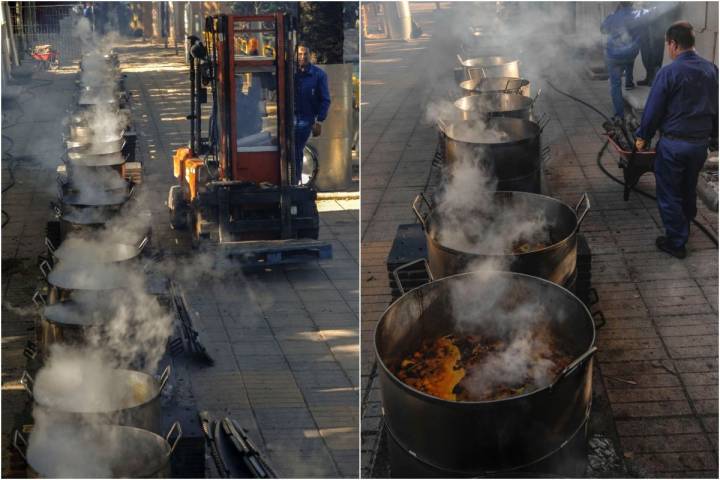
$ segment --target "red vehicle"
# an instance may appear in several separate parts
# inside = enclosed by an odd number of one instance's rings
[[[42,45],[37,45],[31,48],[30,52],[30,56],[38,63],[36,64],[38,69],[46,70],[59,68],[59,55],[56,49],[50,44],[44,44]]]

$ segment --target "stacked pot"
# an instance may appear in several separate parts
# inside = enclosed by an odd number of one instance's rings
[[[157,364],[163,352],[167,336],[159,335],[163,351],[150,353],[142,350],[144,326],[138,327],[138,311],[147,305],[161,310],[156,299],[145,292],[141,259],[149,241],[149,223],[133,200],[136,185],[128,177],[128,159],[134,156],[134,145],[129,149],[127,132],[130,128],[130,103],[116,53],[93,51],[82,56],[75,108],[68,115],[63,164],[58,169],[59,201],[53,208],[58,221],[48,223],[47,256],[39,266],[47,283],[32,297],[40,315],[36,327],[36,344],[29,351],[40,364],[36,372],[23,374],[22,383],[32,399],[35,426],[28,440],[17,431],[13,443],[24,457],[33,476],[56,477],[132,477],[169,476],[169,459],[182,434],[180,423],[175,422],[163,438],[160,397],[171,375],[168,365],[158,377],[140,371]]]
[[[411,206],[426,235],[428,258],[411,263],[423,263],[430,282],[405,293],[398,270],[415,268],[409,263],[394,272],[395,283],[403,295],[386,310],[378,324],[374,338],[393,475],[442,477],[558,473],[575,477],[578,473],[552,467],[543,471],[549,460],[560,458],[568,445],[586,446],[586,431],[592,396],[592,369],[595,346],[595,326],[588,308],[566,288],[576,274],[577,233],[591,206],[585,194],[572,206],[542,194],[542,166],[550,151],[541,147],[541,135],[547,120],[537,118],[533,109],[540,92],[530,95],[530,81],[521,77],[520,62],[513,51],[493,41],[483,42],[483,31],[478,28],[464,44],[458,57],[461,65],[460,86],[453,115],[440,121],[443,180],[436,202],[420,193]],[[540,322],[548,330],[552,345],[557,345],[572,359],[558,375],[536,389],[498,400],[455,401],[438,398],[408,385],[396,376],[397,366],[437,338],[448,335],[492,335],[499,330],[505,335],[531,335]],[[536,247],[531,241],[518,250],[510,249],[513,227],[504,235],[500,227],[530,224],[542,218],[542,230],[549,242]],[[477,230],[454,237],[441,232],[450,224],[461,227],[484,225]],[[476,240],[492,231],[508,243],[502,247]],[[445,208],[449,200],[467,207],[460,215]],[[485,181],[473,192],[474,168]],[[498,319],[513,320],[498,327]],[[562,466],[573,464],[563,459]]]
[[[75,100],[75,106],[66,119],[67,128],[63,138],[65,152],[59,172],[58,180],[60,187],[59,203],[54,206],[60,225],[60,233],[50,240],[58,244],[71,232],[97,229],[109,221],[133,195],[133,184],[127,180],[127,161],[134,159],[134,136],[131,132],[130,122],[131,118],[129,96],[125,89],[116,54],[95,51],[83,55]]]

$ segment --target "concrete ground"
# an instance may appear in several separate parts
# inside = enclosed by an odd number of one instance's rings
[[[187,233],[170,230],[165,203],[169,187],[174,183],[171,157],[176,148],[188,142],[189,83],[183,59],[172,50],[143,43],[132,43],[118,48],[133,103],[133,121],[138,134],[137,155],[144,165],[145,206],[153,213],[153,247],[167,260],[195,278],[182,284],[201,341],[215,360],[214,366],[193,368],[190,373],[191,389],[198,409],[237,419],[283,477],[358,477],[358,354],[358,224],[359,202],[356,193],[320,201],[321,238],[333,244],[333,259],[245,274],[231,264],[218,271],[202,265],[190,249]],[[15,383],[23,366],[22,348],[32,317],[8,315],[7,302],[14,307],[28,307],[38,277],[34,267],[35,257],[43,251],[44,224],[51,216],[46,204],[53,198],[54,170],[60,155],[56,153],[42,169],[29,160],[17,162],[14,173],[23,183],[3,194],[3,207],[12,217],[3,233],[3,447],[6,446],[14,408],[23,404]],[[39,131],[47,127],[39,121],[51,119],[47,134],[49,144],[59,144],[63,105],[54,112],[40,110],[24,117],[26,124],[2,132],[12,137],[17,148],[11,153],[34,158],[43,154],[36,144]],[[34,94],[37,105],[70,104],[73,76],[53,75],[52,84]],[[3,155],[3,189],[6,185],[7,165]]]
[[[654,238],[663,233],[655,202],[632,193],[629,202],[622,201],[622,187],[605,176],[596,165],[596,156],[603,144],[600,116],[551,90],[543,78],[530,78],[534,87],[544,89],[536,110],[548,113],[551,120],[543,135],[543,142],[551,147],[552,159],[545,169],[546,193],[573,205],[584,191],[589,193],[593,208],[581,229],[588,239],[593,256],[592,277],[607,324],[598,331],[598,361],[601,380],[608,397],[622,457],[629,476],[718,477],[718,250],[700,230],[692,228],[687,259],[677,260],[655,249]],[[399,224],[415,222],[409,205],[418,192],[433,189],[431,169],[438,133],[423,119],[427,101],[446,92],[445,84],[432,76],[439,68],[431,63],[437,60],[445,68],[444,81],[450,81],[453,58],[434,58],[437,46],[432,35],[442,30],[442,14],[434,10],[434,4],[413,4],[413,17],[425,31],[423,37],[407,42],[368,40],[363,61],[363,81],[361,173],[362,179],[361,269],[362,477],[371,476],[378,444],[382,413],[375,368],[372,336],[377,321],[391,300],[385,261]],[[556,71],[553,81],[568,87],[571,93],[610,113],[609,87],[605,81],[592,82],[579,75],[580,68],[559,70],[548,64],[548,73]],[[698,220],[717,233],[718,216],[699,204]],[[602,162],[614,175],[621,175],[614,152],[606,152]],[[654,194],[654,177],[645,174],[638,187]]]

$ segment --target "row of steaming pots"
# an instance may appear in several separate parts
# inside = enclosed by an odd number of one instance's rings
[[[105,238],[113,236],[107,224],[127,207],[133,193],[133,184],[125,179],[125,163],[134,152],[129,151],[124,141],[122,129],[97,130],[98,114],[120,120],[121,129],[130,125],[130,105],[116,54],[87,54],[83,56],[75,110],[69,113],[67,131],[63,138],[66,149],[59,177],[59,204],[53,206],[60,223],[59,246],[47,237],[48,259],[39,266],[47,281],[48,293],[36,292],[32,299],[39,311],[36,339],[40,358],[45,361],[53,344],[83,345],[90,329],[102,332],[103,324],[114,314],[109,298],[128,287],[128,268],[141,268],[137,262],[148,242],[150,232],[123,232],[123,238],[137,236],[137,244],[101,243],[94,237],[103,229]],[[146,478],[170,476],[169,458],[182,435],[180,424],[176,421],[162,437],[161,394],[170,376],[169,365],[158,377],[134,370],[116,369],[108,372],[110,382],[122,391],[133,392],[124,398],[112,399],[102,409],[87,411],[69,401],[73,394],[62,384],[44,388],[36,383],[28,372],[24,373],[21,382],[33,400],[33,415],[51,415],[53,424],[43,428],[42,447],[29,448],[33,443],[31,434],[29,443],[20,432],[16,432],[13,444],[26,459],[31,476],[51,477],[64,476],[101,476]],[[51,451],[66,438],[80,438],[104,454],[103,463],[110,469],[103,473],[86,470],[93,461],[77,465],[77,471],[58,470],[47,458],[58,458],[58,452]],[[86,189],[100,191],[98,195],[84,195]],[[92,184],[97,178],[102,185]]]
[[[438,226],[443,220],[428,198],[420,193],[411,206],[425,233],[429,260],[418,260],[393,271],[396,284],[403,295],[384,312],[376,328],[374,338],[385,419],[390,445],[420,466],[411,475],[464,476],[531,471],[585,433],[590,410],[592,365],[595,348],[595,327],[591,313],[581,301],[565,288],[576,270],[577,232],[591,205],[585,193],[574,207],[541,194],[541,170],[548,152],[541,149],[540,136],[545,125],[535,122],[529,81],[521,78],[517,59],[488,54],[487,48],[484,55],[461,60],[460,97],[455,102],[457,118],[439,124],[445,172],[449,171],[469,155],[497,177],[497,190],[492,201],[504,208],[520,205],[527,210],[540,212],[549,222],[552,244],[540,250],[522,254],[507,254],[460,251],[443,244],[438,238]],[[551,318],[542,319],[574,360],[545,388],[499,400],[462,402],[441,399],[412,388],[396,377],[390,367],[418,350],[423,341],[461,330],[454,310],[476,301],[499,284],[509,285],[505,297],[546,306]],[[403,290],[400,271],[422,262],[431,281],[407,292]],[[465,272],[476,262],[501,258],[510,272]],[[452,294],[462,288],[476,298],[461,299]],[[500,138],[484,134],[487,128],[504,133]],[[498,303],[493,309],[505,308]]]

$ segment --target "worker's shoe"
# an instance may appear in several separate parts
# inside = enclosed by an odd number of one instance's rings
[[[663,236],[659,236],[656,240],[656,245],[658,249],[667,253],[676,258],[680,259],[684,259],[687,254],[685,247],[683,246],[678,249],[672,247],[668,241],[667,237]]]

